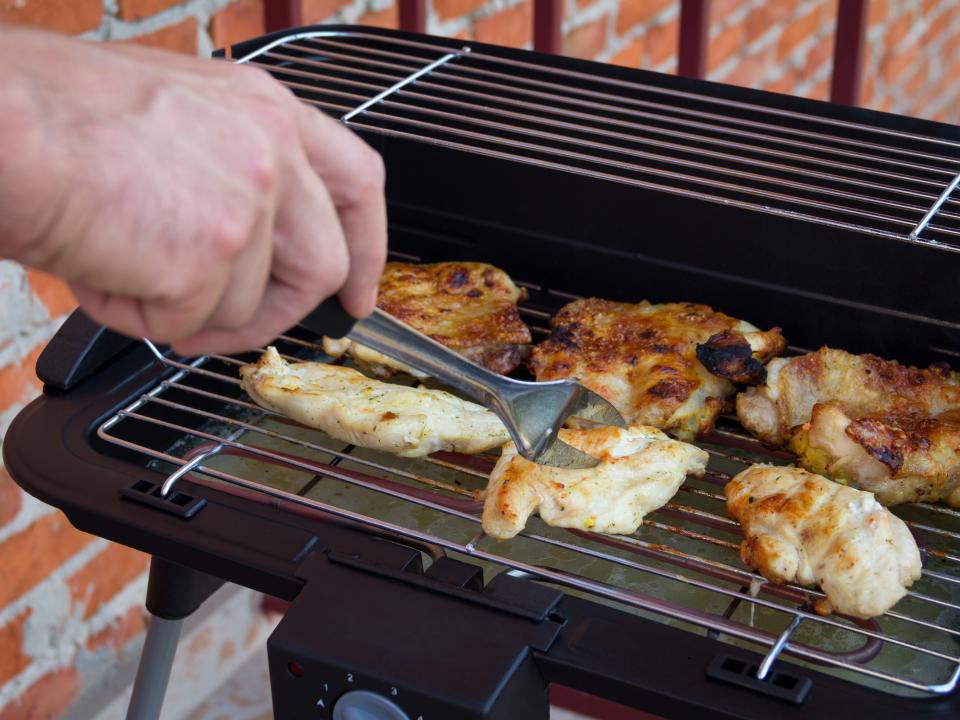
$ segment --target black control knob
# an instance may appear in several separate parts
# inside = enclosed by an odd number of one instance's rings
[[[409,716],[397,705],[382,695],[373,692],[362,690],[354,690],[346,693],[339,699],[334,707],[332,716],[333,720],[411,720]]]

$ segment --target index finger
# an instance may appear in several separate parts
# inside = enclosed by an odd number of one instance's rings
[[[383,164],[380,155],[349,129],[310,106],[302,105],[300,135],[308,161],[323,181],[338,213],[350,256],[349,276],[339,294],[345,308],[354,316],[363,317],[370,313],[375,305],[377,288],[386,258],[387,246],[387,230]]]

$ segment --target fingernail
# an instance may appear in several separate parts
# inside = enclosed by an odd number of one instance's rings
[[[372,290],[370,297],[369,302],[367,306],[369,309],[371,313],[376,306],[378,295],[378,288],[376,285]]]

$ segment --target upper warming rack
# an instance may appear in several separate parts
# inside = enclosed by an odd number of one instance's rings
[[[960,179],[960,142],[654,84],[583,72],[441,42],[417,41],[356,31],[301,32],[272,42],[238,60],[264,67],[303,100],[364,131],[547,168],[944,249],[960,253],[960,195],[954,194]]]
[[[189,362],[168,358],[154,349],[156,358],[174,372],[99,426],[99,439],[137,454],[167,476],[164,488],[176,494],[175,484],[183,478],[195,485],[210,485],[309,515],[333,516],[418,546],[434,557],[451,552],[488,565],[488,572],[505,571],[541,579],[731,643],[761,648],[767,659],[755,670],[762,678],[781,653],[873,686],[901,692],[938,695],[955,691],[960,671],[960,512],[939,505],[917,504],[895,508],[918,538],[924,558],[923,576],[895,608],[870,622],[817,614],[813,608],[823,593],[803,587],[772,585],[740,563],[737,553],[741,536],[737,523],[725,515],[722,487],[732,474],[754,461],[786,463],[790,457],[766,451],[730,421],[702,443],[712,456],[706,477],[687,480],[675,499],[646,518],[638,533],[625,537],[555,529],[532,517],[522,534],[508,542],[495,542],[480,530],[480,495],[496,457],[442,454],[415,460],[397,458],[335,441],[253,404],[239,389],[238,366],[257,357],[206,356]],[[571,295],[527,284],[531,298],[520,310],[536,335],[544,336],[546,320]],[[297,330],[275,342],[283,356],[324,359],[310,335]],[[153,431],[172,431],[182,439],[170,447],[149,441]]]

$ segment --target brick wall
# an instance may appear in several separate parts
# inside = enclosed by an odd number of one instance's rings
[[[0,467],[0,719],[80,716],[99,702],[91,693],[116,691],[104,681],[139,644],[144,628],[142,603],[146,557],[73,530],[61,514],[22,494]],[[712,0],[708,60],[709,79],[822,99],[828,98],[837,0]],[[862,104],[884,110],[960,123],[960,3],[911,0],[871,0]],[[32,24],[91,39],[137,42],[187,53],[209,54],[210,50],[263,32],[263,0],[0,0],[0,22]],[[675,71],[679,10],[676,0],[565,0],[564,53],[580,57],[669,72]],[[74,304],[69,292],[55,279],[0,260],[0,440],[14,414],[40,390],[32,369],[38,353]],[[531,46],[532,0],[428,0],[429,32],[519,47]],[[342,22],[396,27],[397,9],[394,0],[302,0],[305,23]]]

